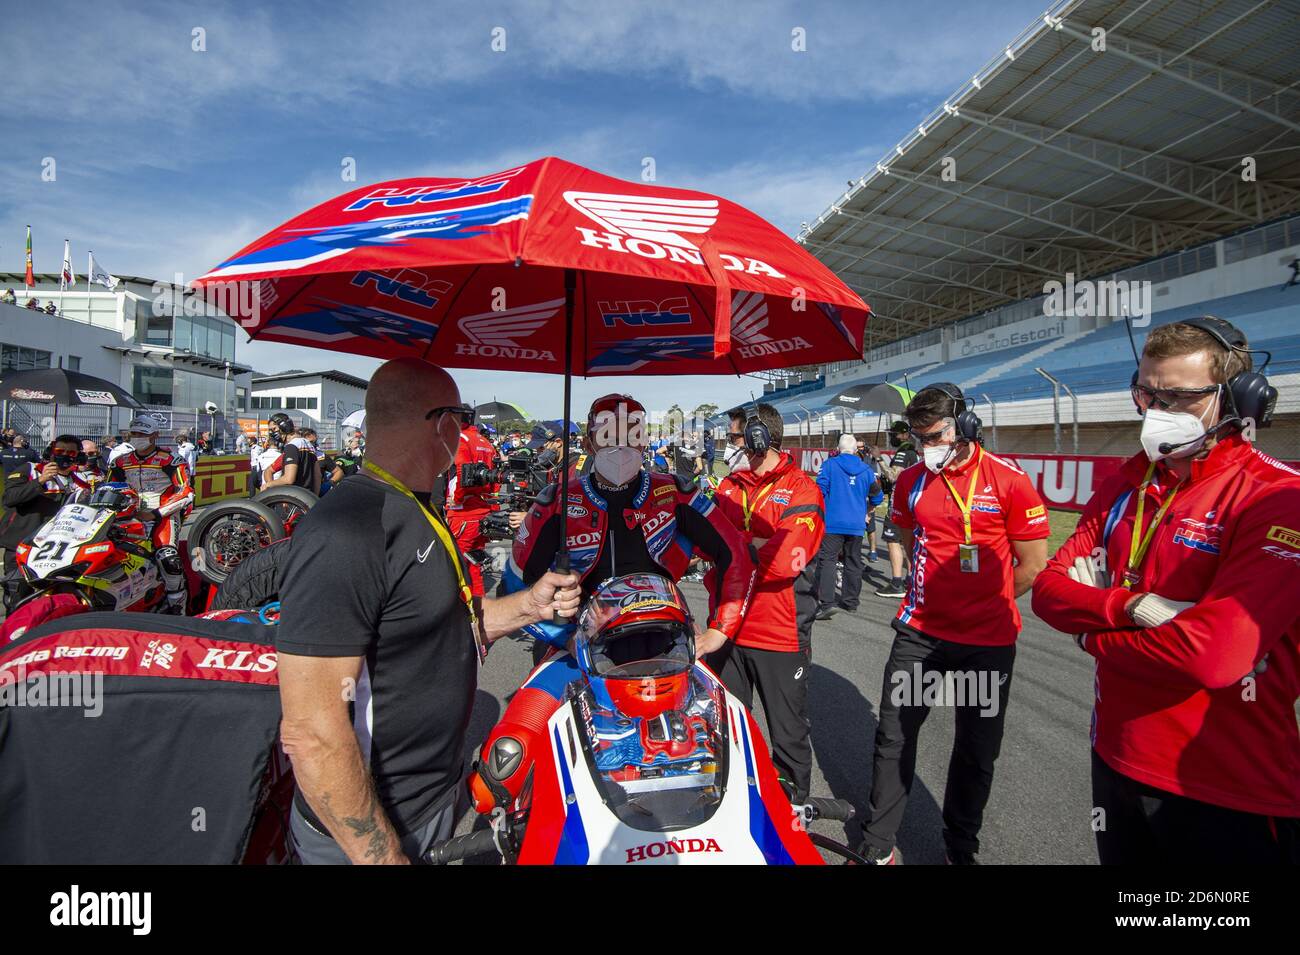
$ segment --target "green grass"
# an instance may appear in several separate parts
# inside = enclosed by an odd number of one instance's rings
[[[1051,509],[1049,513],[1049,523],[1051,532],[1048,541],[1048,552],[1050,558],[1059,549],[1073,533],[1081,516],[1081,512]]]

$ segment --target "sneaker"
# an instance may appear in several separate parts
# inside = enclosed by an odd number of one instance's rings
[[[852,614],[856,614],[859,608],[856,605],[850,606],[843,603],[837,605],[839,609]]]
[[[834,607],[827,607],[825,608],[820,608],[815,616],[815,620],[823,621],[831,619],[838,611],[838,609]]]
[[[855,851],[866,860],[869,865],[896,865],[900,864],[896,848],[892,847],[888,850],[881,850],[876,847],[864,842]]]
[[[975,853],[964,850],[955,850],[951,848],[946,848],[945,852],[946,864],[951,865],[979,865],[977,858]]]
[[[895,598],[900,598],[905,597],[907,592],[905,582],[900,579],[892,580],[875,591],[876,596]]]

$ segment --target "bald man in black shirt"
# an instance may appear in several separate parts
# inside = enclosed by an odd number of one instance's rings
[[[281,615],[277,644],[283,716],[281,737],[293,764],[297,786],[290,827],[300,858],[307,863],[405,863],[419,857],[432,842],[450,837],[467,725],[477,684],[478,646],[532,623],[575,614],[581,598],[575,575],[548,573],[527,590],[496,600],[473,601],[468,592],[469,573],[432,491],[437,477],[451,465],[465,412],[456,385],[442,369],[417,359],[400,359],[384,364],[371,380],[367,395],[367,457],[363,471],[333,489],[297,526],[282,576]]]

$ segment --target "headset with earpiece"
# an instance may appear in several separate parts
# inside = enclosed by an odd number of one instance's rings
[[[1228,406],[1221,415],[1219,427],[1227,427],[1233,423],[1253,422],[1255,427],[1267,427],[1271,422],[1278,395],[1277,389],[1270,385],[1263,371],[1271,360],[1271,353],[1262,349],[1251,349],[1244,334],[1228,321],[1207,315],[1184,320],[1179,323],[1199,329],[1207,333],[1227,351],[1248,354],[1261,353],[1266,356],[1260,371],[1242,371],[1232,377],[1226,384],[1225,393]],[[1135,367],[1130,385],[1132,391],[1138,383],[1138,371]],[[1135,361],[1139,361],[1130,326],[1130,340],[1134,350]],[[1145,412],[1135,399],[1135,406],[1140,416]]]
[[[920,391],[936,390],[947,396],[953,403],[953,416],[957,435],[962,440],[974,443],[982,443],[982,420],[972,409],[974,403],[967,399],[956,385],[948,382],[937,382],[924,387]]]
[[[747,418],[744,428],[744,441],[746,450],[752,454],[764,454],[772,445],[770,431],[766,425],[754,414]]]

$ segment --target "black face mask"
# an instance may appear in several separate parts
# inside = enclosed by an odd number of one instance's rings
[[[99,470],[101,466],[102,458],[99,454],[87,457],[86,463],[89,469],[94,470]]]
[[[901,436],[895,433],[891,433],[889,437],[890,445],[891,447],[896,449],[900,448],[903,442]]]

